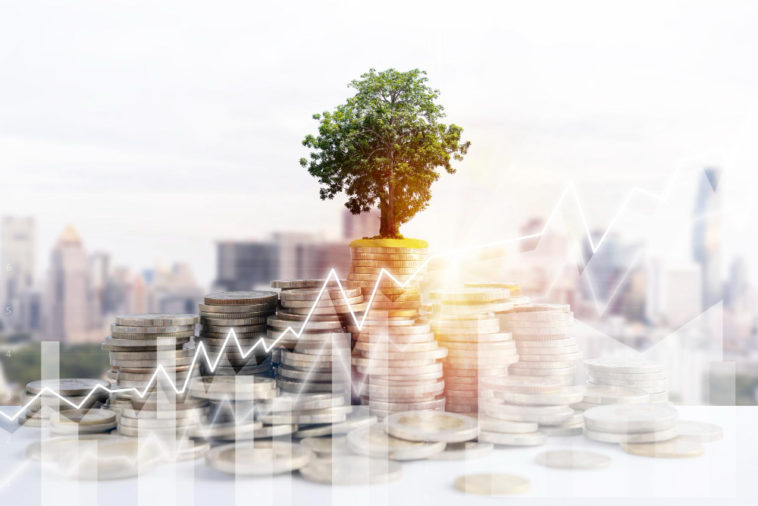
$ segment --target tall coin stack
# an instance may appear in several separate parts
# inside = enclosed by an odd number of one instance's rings
[[[188,343],[194,334],[197,316],[189,314],[136,314],[116,317],[116,322],[111,327],[111,334],[101,346],[110,353],[111,368],[110,374],[115,380],[115,388],[135,389],[137,393],[129,392],[131,407],[119,408],[118,430],[121,435],[137,436],[142,432],[169,434],[181,433],[198,422],[199,418],[194,416],[182,416],[190,413],[183,411],[193,407],[182,390],[197,370],[196,363],[192,365],[194,351]]]
[[[351,245],[352,261],[348,281],[351,287],[361,288],[369,306],[359,325],[353,324],[349,327],[353,340],[353,363],[357,388],[362,404],[368,404],[372,414],[383,416],[400,411],[423,409],[444,410],[444,383],[441,359],[445,354],[437,345],[429,324],[418,317],[421,304],[419,285],[421,273],[427,254],[427,244],[421,240],[356,240]],[[382,268],[391,274],[400,284],[386,275],[379,279]],[[399,247],[415,243],[419,247]]]
[[[502,329],[511,333],[518,349],[519,361],[509,367],[511,376],[493,387],[494,398],[487,401],[485,410],[488,416],[508,421],[537,423],[547,434],[562,435],[574,434],[581,431],[582,417],[569,406],[584,399],[581,387],[573,386],[575,363],[581,356],[574,338],[568,335],[574,317],[567,305],[534,304],[515,308],[499,315]]]
[[[499,322],[494,313],[512,308],[508,299],[508,292],[500,288],[457,288],[431,291],[430,297],[434,302],[432,308],[432,328],[439,344],[448,351],[444,362],[446,411],[460,413],[477,414],[479,409],[480,387],[483,381],[508,376],[508,366],[518,361],[517,349],[509,332],[499,332]]]
[[[666,403],[668,399],[668,384],[666,374],[659,365],[639,358],[604,357],[602,358],[586,360],[585,365],[589,373],[589,378],[583,401],[572,406],[576,409],[587,409],[604,404],[647,403]]]
[[[281,392],[298,393],[330,392],[343,395],[345,399],[350,399],[350,335],[345,332],[345,325],[352,312],[362,312],[365,307],[360,289],[344,288],[344,295],[335,282],[328,283],[322,279],[317,286],[303,287],[293,287],[311,284],[314,280],[302,280],[298,282],[274,282],[272,286],[281,288],[279,305],[276,315],[268,319],[269,339],[277,340],[276,376],[277,386]],[[293,332],[284,333],[289,327]]]
[[[244,355],[265,335],[267,318],[275,312],[277,293],[268,291],[233,291],[212,293],[205,297],[204,304],[199,304],[201,329],[196,340],[203,343],[211,360],[215,363],[218,357],[218,364],[215,370],[211,370],[203,360],[202,371],[204,376],[214,375],[271,375],[271,363],[270,356],[260,344],[250,354]],[[233,329],[243,353],[239,349],[233,341],[227,339]]]

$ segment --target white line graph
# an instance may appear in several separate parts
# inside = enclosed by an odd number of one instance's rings
[[[214,360],[209,355],[202,342],[198,343],[191,362],[190,371],[194,368],[202,357],[211,373],[217,368],[227,348],[234,346],[242,358],[246,358],[257,349],[261,348],[268,354],[285,337],[290,333],[297,340],[306,329],[320,300],[332,282],[336,284],[349,311],[350,316],[358,329],[362,330],[382,281],[387,278],[399,287],[403,288],[416,278],[433,259],[459,255],[491,247],[517,243],[532,239],[544,237],[567,197],[573,196],[579,215],[584,234],[592,252],[596,252],[604,242],[622,214],[637,194],[648,197],[662,203],[667,202],[680,172],[678,168],[672,175],[663,193],[657,194],[638,187],[633,187],[623,200],[605,230],[595,244],[575,183],[571,183],[563,190],[540,231],[535,233],[453,250],[448,252],[429,256],[405,281],[401,281],[384,268],[380,270],[363,314],[360,319],[353,310],[335,268],[330,270],[298,332],[291,326],[282,331],[277,338],[268,346],[263,336],[245,351],[241,345],[233,329],[229,331]],[[133,394],[143,398],[150,393],[151,388],[162,378],[170,385],[177,394],[185,394],[193,376],[187,375],[180,388],[163,365],[158,365],[142,391],[136,388],[113,388],[97,385],[77,404],[64,397],[58,392],[46,387],[32,397],[13,414],[0,413],[7,420],[13,422],[33,403],[45,394],[55,397],[72,408],[80,409],[98,392]]]

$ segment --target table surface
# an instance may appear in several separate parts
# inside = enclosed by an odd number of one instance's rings
[[[715,423],[724,429],[724,440],[707,444],[705,455],[687,459],[653,459],[626,454],[618,446],[591,441],[582,436],[552,437],[544,446],[528,448],[497,448],[489,456],[462,461],[416,461],[402,463],[402,478],[394,483],[368,486],[330,486],[311,483],[294,474],[253,478],[228,476],[208,468],[202,460],[163,465],[136,479],[101,482],[82,482],[61,478],[52,466],[25,459],[26,446],[40,438],[44,430],[21,427],[12,434],[0,429],[0,504],[63,505],[162,505],[247,504],[284,506],[292,504],[371,505],[428,504],[491,504],[495,502],[526,502],[530,504],[611,504],[664,504],[758,504],[758,407],[679,406],[680,418]],[[523,495],[497,498],[462,494],[453,487],[453,482],[459,475],[482,472],[515,474],[531,480],[531,491]],[[608,469],[585,471],[549,469],[535,464],[535,456],[545,450],[566,448],[592,450],[612,457],[612,464]],[[7,413],[16,408],[2,407]]]

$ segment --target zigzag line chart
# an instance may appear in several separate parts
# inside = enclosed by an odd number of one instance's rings
[[[196,350],[191,362],[191,367],[195,367],[202,358],[210,371],[215,371],[227,347],[235,347],[244,359],[260,347],[268,354],[285,337],[291,333],[297,340],[305,330],[320,300],[332,282],[336,284],[349,310],[350,316],[358,329],[362,329],[382,280],[388,278],[399,287],[404,287],[416,277],[433,259],[459,255],[492,247],[518,243],[541,238],[546,234],[567,198],[571,195],[578,209],[584,235],[593,253],[597,251],[604,242],[622,214],[637,194],[648,197],[664,204],[669,197],[679,174],[678,169],[672,175],[664,191],[660,195],[638,187],[632,188],[620,205],[610,221],[605,231],[597,241],[593,240],[591,230],[584,211],[578,191],[574,183],[569,184],[561,193],[539,232],[458,249],[429,256],[403,283],[386,270],[381,268],[361,319],[354,312],[335,269],[331,269],[323,283],[316,298],[299,330],[289,327],[282,331],[279,336],[268,345],[262,337],[246,350],[243,349],[233,328],[227,335],[214,360],[210,357],[203,343],[198,343]],[[11,415],[0,410],[0,416],[10,422],[15,422],[22,413],[39,398],[45,395],[52,396],[74,409],[79,409],[88,402],[91,397],[98,392],[134,394],[141,398],[145,397],[159,380],[163,379],[178,394],[184,394],[188,389],[191,376],[187,376],[181,386],[177,384],[163,366],[159,364],[143,390],[135,388],[110,388],[99,385],[94,387],[78,404],[71,401],[53,389],[46,387],[32,397]],[[363,386],[358,384],[359,389]]]

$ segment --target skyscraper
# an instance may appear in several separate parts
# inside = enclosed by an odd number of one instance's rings
[[[65,342],[80,342],[88,340],[91,327],[91,315],[88,259],[80,237],[74,228],[70,225],[65,228],[52,251],[47,290],[45,332],[48,339],[59,340]]]
[[[704,176],[700,181],[697,192],[694,210],[695,223],[693,229],[693,259],[700,266],[701,272],[702,306],[703,310],[722,300],[723,291],[721,275],[721,247],[720,226],[721,220],[718,213],[721,209],[721,194],[718,190],[721,176],[721,170],[717,168],[705,168]]]
[[[18,331],[23,325],[19,318],[15,318],[21,311],[24,294],[32,289],[34,280],[35,242],[36,229],[34,219],[29,217],[22,218],[7,216],[2,219],[2,240],[0,258],[1,263],[0,276],[0,302],[2,306],[2,316],[7,326]]]

